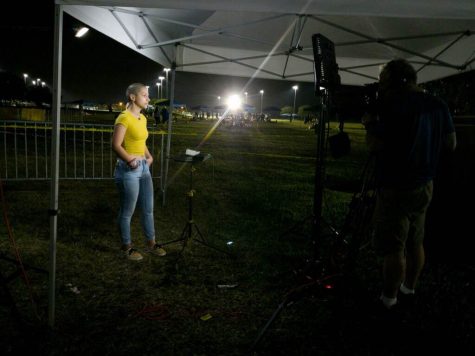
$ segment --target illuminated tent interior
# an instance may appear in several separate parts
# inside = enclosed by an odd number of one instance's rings
[[[411,62],[418,72],[419,83],[434,80],[472,69],[475,61],[475,5],[473,0],[366,0],[362,1],[344,0],[241,0],[237,1],[217,0],[56,0],[55,53],[55,68],[53,109],[56,132],[53,142],[52,168],[58,167],[58,129],[60,120],[62,11],[163,66],[171,68],[171,82],[170,99],[173,103],[175,71],[181,71],[296,81],[314,82],[314,61],[311,37],[319,32],[335,44],[336,57],[342,84],[363,85],[377,80],[380,65],[396,57],[402,57]],[[54,272],[56,230],[56,215],[52,214],[51,270]],[[54,273],[50,277],[50,323],[54,322]],[[50,211],[57,211],[57,175],[53,179]],[[170,151],[171,119],[169,121],[167,157]]]

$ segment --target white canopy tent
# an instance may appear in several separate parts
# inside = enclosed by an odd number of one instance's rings
[[[170,67],[176,62],[176,70],[183,71],[252,77],[306,81],[313,81],[313,56],[311,42],[311,34],[320,33],[334,42],[342,83],[359,85],[377,80],[379,65],[395,57],[403,57],[412,62],[419,71],[419,77],[422,82],[436,79],[469,69],[474,59],[475,37],[471,36],[475,27],[475,4],[473,0],[410,0],[400,1],[304,0],[216,1],[204,0],[92,1],[56,1],[69,6],[64,6],[64,11],[88,25],[162,65]]]
[[[377,80],[380,65],[397,56],[409,60],[417,70],[420,82],[429,81],[472,69],[475,61],[475,0],[293,0],[134,0],[56,0],[54,97],[53,101],[54,119],[52,145],[52,177],[50,210],[51,218],[49,323],[54,324],[56,234],[58,202],[58,168],[61,77],[62,28],[63,11],[163,66],[171,68],[170,102],[174,101],[174,85],[175,71],[181,71],[310,82],[314,81],[312,34],[320,33],[335,43],[336,57],[342,84],[363,85]],[[172,123],[168,120],[167,158],[170,154]],[[168,164],[166,164],[164,188],[168,172]]]

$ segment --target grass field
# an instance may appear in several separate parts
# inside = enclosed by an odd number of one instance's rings
[[[194,166],[194,221],[209,244],[233,254],[228,255],[191,240],[180,255],[182,243],[168,244],[166,257],[146,256],[140,263],[127,261],[120,253],[120,242],[115,223],[118,206],[118,196],[113,181],[63,181],[60,185],[57,249],[56,302],[56,322],[52,331],[47,326],[48,278],[45,273],[28,270],[40,320],[36,319],[25,285],[19,277],[7,285],[26,324],[19,323],[7,306],[0,308],[2,349],[8,354],[23,352],[50,355],[123,355],[241,355],[250,353],[272,355],[383,355],[386,347],[374,342],[374,326],[369,326],[360,302],[375,296],[379,288],[379,272],[370,248],[363,250],[349,282],[334,290],[317,287],[290,294],[294,303],[285,306],[251,351],[254,342],[277,307],[293,288],[311,281],[310,261],[319,260],[320,274],[328,261],[332,235],[323,234],[315,239],[308,218],[313,210],[315,178],[316,135],[299,121],[266,123],[251,127],[219,127],[205,140],[213,122],[176,123],[172,143],[172,155],[183,153],[186,148],[194,148],[212,155],[211,159]],[[8,218],[24,264],[48,269],[49,223],[47,212],[49,205],[49,187],[47,182],[10,182],[4,186]],[[325,155],[326,171],[322,202],[324,222],[338,230],[343,225],[353,195],[360,187],[360,177],[368,155],[364,143],[364,131],[360,124],[347,124],[344,129],[351,136],[351,154],[337,159]],[[159,243],[178,239],[187,221],[189,180],[189,165],[171,160],[169,180],[165,207],[158,189],[156,193],[155,218]],[[144,247],[137,211],[132,224],[133,241],[139,250]],[[13,257],[5,225],[0,225],[0,252]],[[12,264],[0,260],[4,275],[12,271]],[[446,327],[459,323],[459,319],[449,319]],[[337,133],[333,123],[330,134]],[[436,283],[435,276],[426,284]]]

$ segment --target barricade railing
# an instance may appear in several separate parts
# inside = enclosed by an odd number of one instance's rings
[[[10,120],[0,121],[0,178],[5,181],[14,180],[43,180],[51,178],[51,144],[52,122]],[[111,148],[113,125],[76,123],[61,123],[60,131],[59,178],[66,179],[89,180],[112,179],[117,158]],[[149,127],[148,147],[154,157],[154,162],[151,168],[152,177],[160,180],[160,187],[162,184],[161,179],[163,171],[164,147],[165,132],[157,130],[153,127]]]

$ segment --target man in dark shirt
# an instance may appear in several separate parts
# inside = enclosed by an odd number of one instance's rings
[[[398,303],[398,294],[407,298],[414,295],[417,282],[425,262],[425,254],[423,244],[426,212],[432,198],[433,182],[441,150],[446,149],[453,151],[456,145],[456,140],[453,122],[447,106],[443,101],[424,92],[416,85],[416,72],[406,60],[397,59],[386,64],[381,72],[379,82],[377,115],[365,115],[362,120],[367,130],[367,142],[371,151],[376,153],[377,198],[374,217],[374,245],[378,255],[382,257],[383,281],[381,300],[384,306],[389,309]]]

